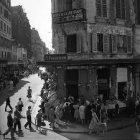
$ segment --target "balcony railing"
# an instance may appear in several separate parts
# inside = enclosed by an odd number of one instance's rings
[[[76,21],[86,21],[86,10],[84,9],[73,9],[75,10],[61,12],[55,13],[52,14],[52,19],[53,23],[59,24],[64,23]]]

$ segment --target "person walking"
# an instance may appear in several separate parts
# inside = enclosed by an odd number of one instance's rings
[[[11,138],[14,138],[14,133],[13,124],[12,111],[13,110],[10,110],[8,115],[7,118],[7,123],[8,129],[3,133],[3,137],[4,139],[6,134],[7,135],[10,131],[11,133]]]
[[[6,101],[5,112],[7,111],[7,107],[8,105],[10,109],[13,110],[13,109],[10,103],[10,98],[11,97],[7,96]]]
[[[35,122],[37,130],[39,130],[40,127],[42,123],[42,114],[41,110],[38,110],[38,112],[35,119]]]
[[[27,121],[25,125],[24,124],[25,130],[28,125],[30,130],[32,129],[31,124],[31,106],[28,106],[28,110],[26,111]]]
[[[22,111],[22,107],[24,106],[22,101],[20,97],[19,100],[17,104],[17,107],[20,112]]]
[[[30,101],[31,101],[32,95],[32,90],[29,85],[27,92],[27,96],[29,100]]]
[[[20,133],[22,131],[21,128],[21,123],[20,119],[22,118],[21,113],[19,111],[17,106],[15,107],[14,116],[14,131],[16,131],[16,127],[18,126],[18,132]]]

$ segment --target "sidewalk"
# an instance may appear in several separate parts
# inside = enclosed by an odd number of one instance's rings
[[[42,128],[52,131],[59,133],[88,133],[88,127],[87,125],[83,125],[76,123],[72,123],[65,125],[61,126],[63,125],[60,126],[59,124],[59,128],[54,130],[53,131],[51,127],[50,129],[49,122],[47,121],[45,121],[46,126],[42,126]],[[133,126],[135,121],[134,118],[123,118],[119,120],[113,120],[108,122],[108,131],[110,131],[122,129],[128,127]],[[34,119],[37,113],[38,113],[39,107],[41,101],[41,97],[38,97],[38,98],[35,105],[34,106],[33,110],[32,111],[33,116],[32,117],[32,121],[35,122]]]

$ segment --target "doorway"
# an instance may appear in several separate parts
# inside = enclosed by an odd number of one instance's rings
[[[109,97],[109,82],[110,70],[107,68],[101,68],[97,70],[97,75],[98,79],[97,77],[98,83],[98,95],[102,94],[103,96],[103,100],[107,100]]]
[[[66,93],[67,97],[70,96],[72,96],[77,99],[78,97],[78,84],[79,74],[77,69],[69,69],[71,70],[66,70]]]

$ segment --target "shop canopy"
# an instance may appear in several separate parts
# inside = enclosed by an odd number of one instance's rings
[[[81,66],[96,65],[129,65],[129,64],[131,65],[136,64],[140,64],[140,59],[97,59],[91,60],[91,59],[89,60],[74,60],[58,61],[45,61],[37,62],[37,65],[44,66],[50,66],[48,65],[55,66],[64,66],[62,65],[69,66]]]

